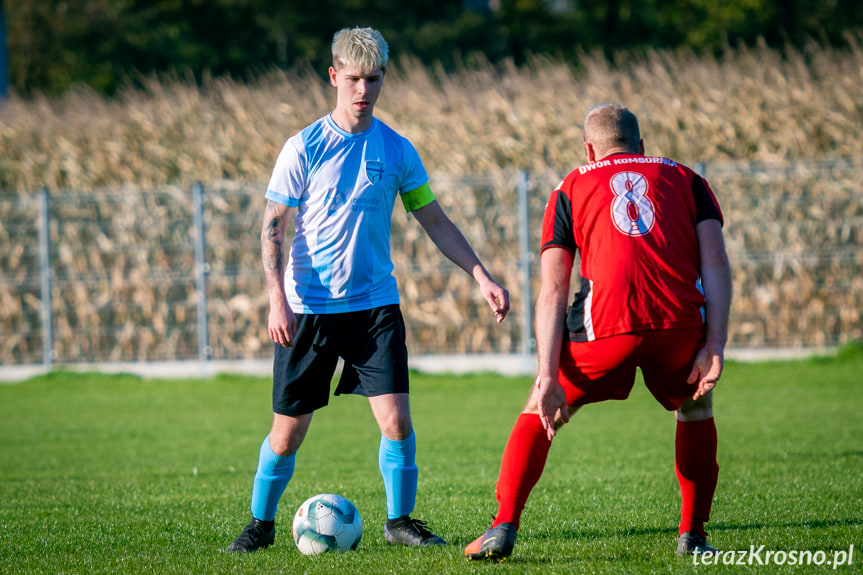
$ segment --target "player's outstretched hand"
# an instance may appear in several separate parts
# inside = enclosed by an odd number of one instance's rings
[[[480,283],[480,289],[483,296],[496,316],[497,323],[501,323],[506,316],[510,308],[509,291],[493,280],[489,279],[490,280]]]
[[[569,422],[570,418],[565,392],[557,380],[549,378],[548,379],[537,377],[536,383],[537,387],[537,404],[540,418],[543,426],[547,433],[547,436],[550,442],[556,434],[558,417],[561,425]]]
[[[724,364],[724,345],[716,343],[707,342],[699,351],[696,355],[692,369],[688,378],[688,384],[697,385],[697,389],[692,397],[696,400],[703,396],[714,388],[721,376]]]

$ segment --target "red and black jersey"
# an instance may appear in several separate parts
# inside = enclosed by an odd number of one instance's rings
[[[567,315],[567,326],[572,341],[584,341],[638,331],[702,325],[704,298],[700,283],[700,257],[695,228],[698,223],[709,218],[723,221],[719,205],[707,182],[692,170],[668,159],[631,154],[615,154],[599,161],[581,166],[569,174],[553,192],[545,208],[541,252],[550,247],[565,248],[574,259],[577,249],[581,256],[581,286]]]

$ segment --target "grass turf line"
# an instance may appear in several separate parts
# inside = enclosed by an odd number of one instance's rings
[[[463,561],[462,548],[487,527],[494,509],[494,487],[502,450],[532,380],[484,374],[465,376],[412,375],[412,407],[418,441],[419,491],[416,513],[451,544],[441,549],[392,548],[383,542],[384,493],[377,465],[379,435],[366,401],[358,397],[331,398],[331,406],[317,413],[279,510],[277,544],[264,552],[238,557],[221,552],[247,522],[250,491],[258,447],[270,423],[269,380],[225,375],[203,380],[146,380],[131,376],[58,372],[0,388],[0,573],[475,573],[490,570],[508,573],[692,573],[692,561],[673,555],[679,499],[673,468],[674,421],[639,383],[628,401],[584,407],[554,442],[546,471],[527,506],[513,557],[497,566]],[[855,546],[854,564],[835,571],[858,572],[863,561],[863,473],[861,373],[863,354],[853,349],[837,359],[729,365],[714,399],[719,435],[720,481],[709,528],[711,542],[723,549],[825,550],[828,554]],[[292,513],[306,497],[323,491],[350,497],[364,515],[364,538],[356,553],[302,557],[289,538]],[[806,573],[806,567],[736,567],[734,572]]]

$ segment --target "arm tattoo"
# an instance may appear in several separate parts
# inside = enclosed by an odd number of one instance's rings
[[[276,206],[269,200],[265,212],[265,218],[264,228],[262,234],[262,254],[265,270],[270,271],[281,272],[283,269],[284,252],[283,254],[284,232],[281,227],[281,216],[271,214]]]

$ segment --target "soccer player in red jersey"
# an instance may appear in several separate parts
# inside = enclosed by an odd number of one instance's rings
[[[682,497],[677,553],[716,551],[707,542],[703,524],[708,520],[718,475],[716,430],[712,410],[712,391],[722,373],[731,297],[731,274],[723,239],[721,210],[707,182],[687,167],[665,158],[645,156],[636,116],[618,103],[602,103],[589,108],[584,121],[584,142],[588,163],[571,172],[552,193],[544,212],[541,252],[541,287],[536,306],[538,377],[524,410],[517,419],[504,451],[496,491],[498,510],[490,529],[464,549],[467,559],[502,559],[512,554],[520,519],[529,495],[542,474],[554,435],[585,404],[628,397],[634,384],[637,367],[641,369],[646,386],[663,407],[677,415],[675,466]],[[576,253],[580,254],[580,289],[567,309],[571,273]]]

